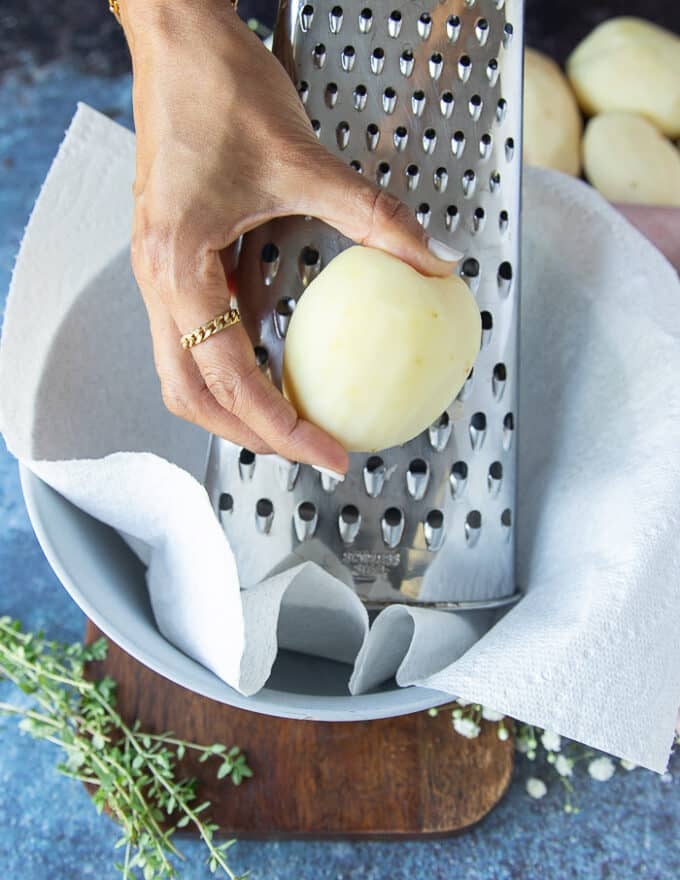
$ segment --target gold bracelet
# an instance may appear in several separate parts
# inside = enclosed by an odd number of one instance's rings
[[[120,9],[120,5],[119,0],[108,0],[109,7],[109,11],[114,15],[119,24],[122,24],[121,19]],[[230,4],[235,11],[238,5],[238,0],[229,0]]]
[[[180,342],[183,349],[188,349],[202,342],[211,336],[220,331],[239,323],[241,319],[239,309],[232,307],[193,330],[181,336]]]

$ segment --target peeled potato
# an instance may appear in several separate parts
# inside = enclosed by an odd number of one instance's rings
[[[567,73],[582,108],[589,115],[612,111],[624,111],[643,115],[655,124],[659,130],[671,137],[680,136],[680,38],[669,31],[643,20],[631,17],[612,18],[603,23],[578,45],[567,61]]]
[[[680,206],[680,151],[669,141],[647,120],[639,116],[623,113],[610,113],[597,116],[588,122],[583,142],[584,165],[586,174],[591,183],[610,201],[635,202],[647,204]]]
[[[525,53],[524,80],[524,113],[523,158],[526,163],[546,168],[551,168],[576,176],[580,175],[581,163],[581,147],[582,119],[575,97],[566,78],[557,64],[550,58],[535,50],[527,49]]]
[[[375,451],[409,441],[436,420],[460,390],[473,364],[480,345],[481,327],[479,310],[466,284],[459,277],[437,278],[423,276],[402,261],[377,249],[355,246],[337,255],[307,288],[294,311],[286,336],[283,365],[283,391],[301,416],[325,429],[349,451]]]

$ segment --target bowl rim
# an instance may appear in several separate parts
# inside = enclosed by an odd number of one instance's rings
[[[67,552],[60,548],[53,534],[49,518],[44,515],[40,498],[40,486],[47,486],[58,495],[63,503],[77,507],[60,493],[31,471],[25,463],[19,462],[20,483],[29,518],[40,546],[49,564],[64,588],[83,612],[103,633],[123,650],[145,666],[168,680],[197,694],[240,709],[282,718],[331,722],[365,721],[399,716],[429,709],[452,701],[452,696],[444,692],[417,686],[397,687],[390,690],[352,696],[300,694],[265,687],[253,696],[245,696],[230,686],[211,671],[177,648],[158,631],[158,635],[181,659],[180,664],[186,661],[199,667],[205,674],[198,681],[181,668],[169,669],[166,662],[142,644],[130,637],[104,614],[86,590],[82,589]],[[102,523],[106,528],[115,531],[112,526]],[[85,516],[91,516],[78,508]]]

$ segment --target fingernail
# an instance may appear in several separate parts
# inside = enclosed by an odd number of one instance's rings
[[[316,465],[312,465],[313,469],[339,482],[343,482],[345,478],[345,475],[334,471],[328,468]]]
[[[434,238],[428,238],[428,248],[434,256],[441,260],[449,262],[459,261],[465,257],[463,253],[450,247],[443,242]]]

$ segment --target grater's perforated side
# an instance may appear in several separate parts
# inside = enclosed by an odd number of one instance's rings
[[[294,65],[298,91],[319,139],[330,151],[407,203],[429,233],[467,254],[458,271],[474,293],[482,314],[481,351],[457,399],[425,433],[406,444],[371,455],[352,454],[349,476],[340,484],[306,466],[282,463],[213,437],[206,480],[209,494],[234,549],[243,584],[254,584],[293,551],[351,576],[358,594],[369,606],[398,601],[454,608],[499,605],[517,598],[514,558],[519,308],[518,268],[521,153],[522,0],[375,0],[370,5],[310,3],[288,4],[283,0],[273,51]],[[240,260],[239,287],[249,292],[240,305],[261,367],[279,386],[284,337],[296,302],[321,267],[351,243],[317,219],[295,217],[273,221],[245,236]]]

